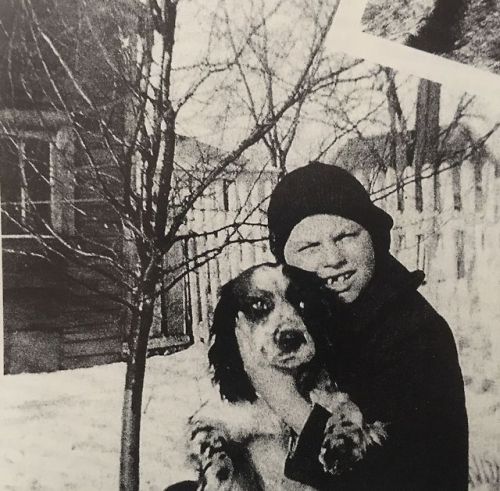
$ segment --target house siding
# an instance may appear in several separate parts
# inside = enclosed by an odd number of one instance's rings
[[[122,360],[121,350],[124,336],[123,330],[124,309],[111,301],[84,289],[76,287],[67,280],[63,267],[57,268],[36,257],[4,253],[3,260],[4,275],[3,279],[4,289],[4,372],[10,374],[29,372],[42,372],[90,366]],[[4,249],[32,250],[36,247],[33,243],[33,239],[11,239],[7,237],[2,240]]]

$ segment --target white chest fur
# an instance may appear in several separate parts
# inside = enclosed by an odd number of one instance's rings
[[[246,457],[250,465],[260,477],[258,489],[264,491],[313,491],[313,488],[288,479],[284,475],[284,468],[287,455],[290,432],[284,423],[269,407],[263,400],[259,399],[253,403],[246,402],[234,403],[229,403],[219,400],[212,400],[206,403],[193,415],[193,419],[223,431],[231,441],[241,443],[246,450]],[[254,484],[251,491],[258,491]]]

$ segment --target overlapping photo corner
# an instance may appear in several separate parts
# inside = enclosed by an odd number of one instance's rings
[[[497,490],[500,480],[500,435],[499,338],[496,331],[500,318],[500,307],[498,301],[500,262],[498,251],[500,195],[500,113],[496,95],[473,96],[443,85],[364,60],[325,50],[324,58],[336,76],[303,102],[296,119],[286,119],[277,127],[283,136],[293,126],[293,139],[265,143],[285,145],[287,171],[315,159],[345,166],[363,182],[378,205],[388,210],[395,219],[391,250],[409,269],[423,269],[427,278],[422,292],[449,323],[456,339],[465,378],[470,427],[471,452],[469,477],[471,489]],[[0,421],[8,447],[0,454],[1,484],[8,489],[113,489],[117,487],[121,407],[125,366],[114,359],[104,365],[45,373],[24,373],[26,364],[51,368],[61,361],[45,356],[56,352],[50,336],[40,333],[43,358],[33,348],[34,340],[16,328],[21,310],[4,319],[9,349],[17,345],[18,355],[9,354],[19,374],[6,376],[2,382]],[[186,465],[184,452],[185,422],[207,397],[215,396],[207,375],[205,344],[215,291],[223,280],[220,276],[272,258],[262,242],[235,245],[190,274],[183,292],[190,298],[188,320],[196,342],[186,350],[167,356],[152,356],[148,361],[143,401],[141,481],[144,489],[161,489],[175,481],[194,477],[193,470]],[[273,185],[271,172],[254,172],[267,161],[269,148],[264,145],[258,151],[244,156],[254,167],[251,173],[240,175],[246,190],[217,188],[218,217],[250,201],[250,190],[257,190],[258,202]],[[401,40],[412,46],[426,30],[416,20],[419,3],[412,2],[411,17],[388,2],[385,11],[379,7],[378,16],[385,15],[388,33],[391,15],[403,34]],[[178,151],[188,146],[189,159],[210,147],[202,145],[201,140],[179,140]],[[193,249],[200,253],[213,243],[199,241]],[[13,295],[5,295],[6,311],[12,312]],[[31,307],[18,296],[14,300],[26,311]],[[463,46],[476,50],[476,39]],[[461,48],[451,37],[445,42]],[[207,210],[199,210],[199,217],[207,216]],[[32,300],[38,292],[29,291]],[[8,277],[3,289],[9,290]]]
[[[500,43],[499,38],[500,4],[494,0],[369,0],[362,18],[362,23],[364,31],[405,45],[450,59],[476,68],[500,74]]]

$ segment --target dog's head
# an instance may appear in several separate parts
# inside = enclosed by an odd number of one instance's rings
[[[214,313],[211,335],[212,344],[209,353],[209,361],[214,370],[214,381],[218,384],[222,397],[232,402],[239,400],[255,400],[256,396],[254,388],[244,368],[241,356],[242,343],[238,341],[238,333],[244,333],[251,351],[247,356],[259,357],[268,365],[293,372],[311,361],[317,352],[317,338],[311,330],[312,323],[307,323],[303,320],[308,317],[308,309],[317,313],[317,309],[310,306],[318,304],[312,301],[318,289],[318,281],[315,275],[277,264],[263,264],[247,270],[221,288],[220,299]]]

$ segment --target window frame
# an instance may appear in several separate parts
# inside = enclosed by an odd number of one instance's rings
[[[49,219],[48,223],[55,233],[67,236],[74,233],[74,209],[70,206],[65,206],[65,202],[74,202],[74,184],[70,182],[71,178],[65,168],[65,159],[69,158],[74,162],[74,144],[71,129],[67,125],[59,124],[42,131],[36,127],[23,128],[20,122],[18,132],[12,124],[7,132],[4,124],[4,131],[0,131],[0,139],[7,139],[18,141],[17,147],[20,169],[26,165],[25,152],[26,143],[30,140],[37,140],[48,144],[48,175],[49,195],[47,200],[30,200],[34,204],[47,205],[49,209],[48,213]],[[53,237],[52,233],[16,233],[10,234],[0,230],[1,236],[5,239],[22,239],[38,237],[45,238]],[[26,208],[27,198],[26,191],[21,183],[20,194],[21,220],[26,219]],[[0,191],[0,207],[9,202],[1,199],[1,188]],[[68,147],[70,155],[65,154]]]
[[[43,163],[48,164],[48,199],[44,200],[30,200],[32,204],[36,205],[40,204],[49,206],[49,225],[52,226],[52,208],[54,204],[52,199],[53,191],[53,161],[52,157],[53,151],[53,145],[49,134],[33,131],[27,131],[25,132],[19,132],[15,134],[0,133],[0,140],[9,140],[14,143],[16,150],[17,158],[17,162],[19,166],[21,183],[19,187],[19,197],[20,201],[16,202],[1,200],[1,205],[12,203],[18,204],[20,209],[20,221],[23,222],[27,216],[27,205],[29,198],[29,192],[23,184],[26,179],[26,165],[27,167],[26,147],[29,141],[35,141],[47,144],[48,161]],[[36,235],[32,233],[21,233],[15,234],[5,233],[2,228],[1,235],[5,238],[24,238]],[[44,236],[44,234],[39,235]]]

